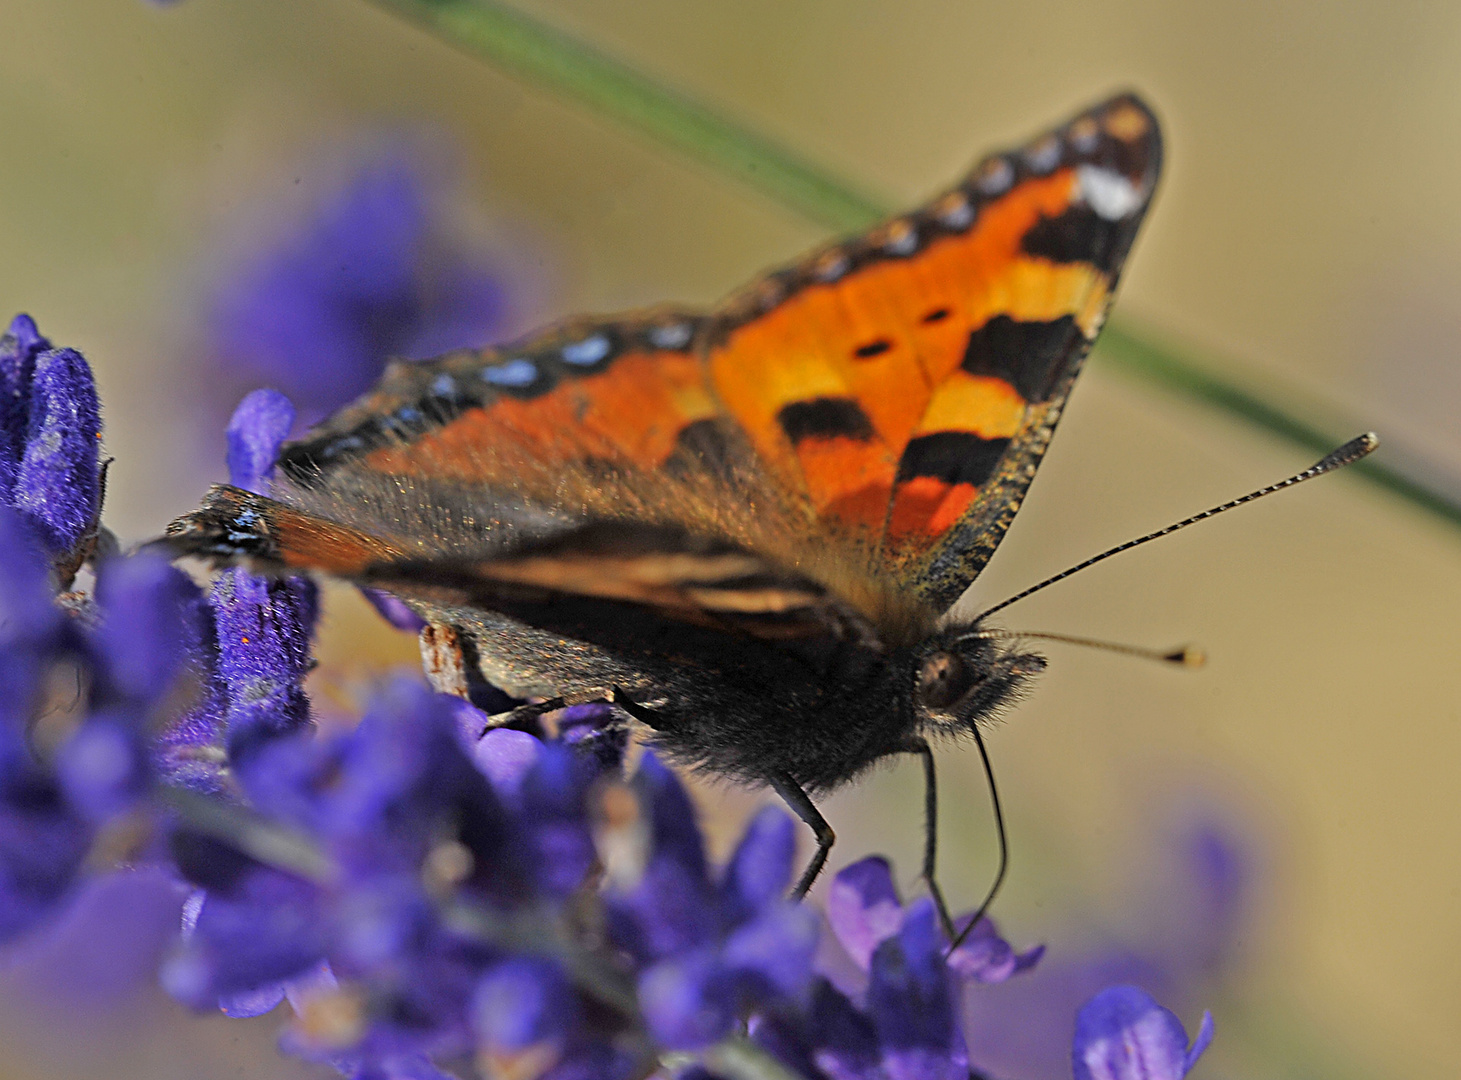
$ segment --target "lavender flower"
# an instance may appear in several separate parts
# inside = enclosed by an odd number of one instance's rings
[[[557,1054],[610,1053],[612,1040],[594,1039],[592,1010],[554,955],[552,926],[589,878],[595,860],[586,798],[599,769],[594,759],[557,744],[539,744],[498,787],[477,767],[462,740],[457,703],[411,682],[392,683],[355,730],[325,741],[302,734],[266,744],[237,768],[243,790],[261,821],[304,839],[314,855],[313,867],[274,867],[231,844],[183,830],[180,867],[206,891],[182,949],[167,966],[166,983],[176,995],[196,1005],[279,999],[295,983],[326,965],[331,978],[299,994],[302,1019],[289,1043],[301,1054],[362,1069],[410,1058],[512,1050],[518,1034],[558,1027]],[[501,1000],[504,980],[542,984],[528,1012],[483,1018],[481,1003]],[[344,1006],[352,1019],[321,1034],[310,1018]],[[541,1014],[542,1003],[561,993],[570,999],[553,1018]],[[543,940],[519,939],[510,925],[538,926]],[[580,1009],[588,1026],[571,1022]]]
[[[318,592],[312,580],[301,576],[283,579],[254,575],[236,567],[219,575],[210,593],[213,650],[209,667],[210,691],[200,706],[175,729],[170,742],[190,746],[224,744],[228,758],[236,763],[263,741],[297,730],[310,722],[309,703],[302,684],[311,666],[310,642],[318,615]],[[227,433],[230,482],[256,492],[265,489],[280,448],[293,423],[294,410],[288,399],[273,390],[258,390],[244,397],[229,423]]]
[[[785,1065],[805,1075],[824,1075],[834,1080],[940,1080],[969,1075],[970,1055],[961,1018],[961,999],[970,985],[998,983],[1034,966],[1044,948],[1019,953],[1010,948],[987,918],[950,954],[933,902],[925,897],[905,907],[898,896],[887,860],[873,857],[847,867],[835,877],[829,890],[828,919],[848,965],[835,964],[813,984],[810,1008],[797,1015],[784,1013],[767,1018],[753,1030],[753,1037]]]
[[[52,349],[28,317],[18,316],[0,343],[0,483],[6,505],[0,505],[0,673],[5,691],[0,709],[0,939],[13,937],[50,917],[72,890],[100,828],[135,804],[150,784],[147,725],[177,685],[196,635],[199,593],[185,577],[154,556],[109,561],[99,569],[95,601],[73,602],[69,619],[54,600],[55,586],[67,584],[94,542],[100,510],[97,399],[89,368],[74,350]],[[47,700],[53,674],[66,674],[79,691],[69,703]]]
[[[1205,1012],[1197,1034],[1189,1045],[1187,1034],[1179,1019],[1137,987],[1122,985],[1102,990],[1078,1014],[1072,1060],[1075,1080],[1182,1080],[1211,1042],[1214,1030],[1211,1015]]]
[[[322,737],[311,725],[303,689],[317,604],[311,583],[223,571],[206,599],[190,579],[152,554],[100,561],[94,597],[56,603],[58,553],[72,559],[96,529],[98,510],[59,495],[31,501],[31,516],[0,506],[0,804],[0,939],[14,939],[53,916],[77,888],[112,824],[127,818],[150,828],[131,856],[192,890],[161,981],[182,1002],[239,1016],[259,1015],[287,1000],[295,1016],[282,1046],[358,1079],[443,1080],[448,1063],[475,1060],[480,1071],[543,1080],[629,1080],[657,1069],[697,1079],[785,1071],[814,1080],[955,1080],[969,1075],[982,1050],[969,1021],[996,986],[1033,967],[1044,950],[1015,951],[985,919],[951,952],[930,900],[902,903],[885,860],[872,858],[845,869],[831,884],[827,918],[786,898],[795,859],[795,823],[778,808],[755,815],[726,867],[711,867],[691,803],[677,777],[649,752],[625,781],[627,730],[607,704],[578,705],[526,730],[498,727],[474,705],[403,677],[385,684],[355,728]],[[59,491],[95,462],[94,391],[80,357],[47,347],[28,320],[17,320],[0,350],[5,416],[25,418],[5,429],[12,493]],[[1074,1052],[1078,1080],[1179,1080],[1212,1037],[1208,1019],[1190,1047],[1177,1018],[1131,986],[1099,994],[1080,1015]],[[247,397],[228,426],[230,471],[235,483],[260,491],[294,416],[289,401],[271,390]],[[69,711],[33,739],[54,673],[68,669],[82,689]]]
[[[101,506],[101,471],[99,463],[100,413],[92,372],[81,354],[71,349],[53,349],[28,316],[17,315],[0,341],[0,502],[19,510],[37,531],[51,555],[63,585],[67,585],[95,542]]]
[[[81,354],[71,349],[47,350],[36,357],[31,381],[25,445],[13,491],[14,505],[35,521],[53,552],[72,552],[94,532],[100,512],[100,472],[97,445],[101,434],[99,407],[91,371]]]
[[[446,235],[424,175],[401,155],[391,154],[365,166],[285,246],[259,254],[218,297],[212,329],[219,366],[240,385],[263,382],[283,390],[311,421],[369,389],[390,357],[425,358],[456,348],[480,346],[505,328],[507,293],[497,273]]]
[[[0,499],[9,505],[25,449],[29,415],[30,390],[36,358],[52,346],[39,332],[34,321],[22,313],[13,319],[6,333],[0,339]]]
[[[227,460],[230,484],[261,494],[267,494],[268,480],[273,471],[280,448],[294,425],[296,410],[286,395],[270,389],[260,389],[247,394],[236,408],[227,426]]]
[[[1195,817],[1190,807],[1156,810],[1154,818],[1181,823],[1145,856],[1153,866],[1128,868],[1124,876],[1130,884],[1121,906],[1126,915],[1120,924],[1071,919],[1056,929],[1060,944],[1028,977],[997,987],[970,986],[966,991],[963,1020],[975,1065],[988,1076],[1061,1075],[1068,1068],[1065,1044],[1077,1010],[1103,988],[1115,984],[1140,984],[1166,1006],[1184,1012],[1200,1008],[1204,999],[1217,991],[1237,948],[1251,854],[1232,826],[1207,813]]]
[[[809,994],[819,926],[811,911],[786,901],[795,855],[792,820],[780,810],[767,809],[753,819],[728,867],[718,880],[709,873],[698,828],[684,790],[666,767],[647,755],[635,780],[640,804],[646,811],[651,850],[644,871],[632,885],[611,890],[608,897],[610,935],[640,964],[639,995],[650,1030],[666,1047],[698,1050],[728,1035],[740,1018],[752,1012],[802,1004]]]
[[[133,807],[147,792],[152,781],[147,736],[150,721],[171,697],[187,664],[189,643],[195,640],[201,595],[186,577],[153,555],[110,561],[99,570],[97,606],[90,611],[92,624],[64,617],[53,602],[42,542],[13,511],[0,507],[0,603],[7,632],[0,642],[0,668],[6,675],[6,706],[0,716],[0,939],[12,937],[51,916],[76,885],[81,868],[103,825]],[[37,744],[30,733],[48,707],[42,691],[50,671],[72,671],[70,680],[84,688],[66,716],[49,718],[51,736]]]
[[[833,879],[828,894],[828,916],[837,939],[859,969],[869,971],[874,951],[884,942],[899,933],[909,913],[900,900],[888,861],[875,855],[848,866]],[[984,916],[947,958],[950,968],[963,979],[984,984],[1000,983],[1035,966],[1045,952],[1044,945],[1019,953],[1001,937],[992,919]],[[968,915],[954,921],[961,929],[967,923]]]

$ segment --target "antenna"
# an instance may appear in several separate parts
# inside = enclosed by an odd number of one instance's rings
[[[1372,432],[1358,436],[1327,455],[1310,468],[1236,499],[1216,506],[1159,530],[1116,546],[1046,579],[985,610],[974,619],[975,624],[1010,605],[1109,558],[1266,496],[1352,464],[1371,453],[1378,445],[1378,437]]]
[[[1050,632],[1015,631],[998,628],[980,629],[975,636],[984,638],[1031,639],[1052,641],[1090,648],[1193,668],[1203,667],[1206,662],[1206,653],[1199,648],[1189,645],[1168,649],[1157,649],[1072,635]]]
[[[997,870],[993,881],[977,909],[954,935],[944,955],[949,956],[960,946],[987,912],[1000,889],[1008,871],[1009,847],[1001,800],[997,788],[991,761],[982,735],[976,723],[969,729],[976,743],[991,799],[997,842]],[[1039,632],[1019,632],[994,629],[977,633],[979,637],[1035,638],[1085,646],[1197,668],[1206,662],[1201,650],[1188,646],[1172,650],[1158,650],[1062,634]],[[935,896],[942,910],[943,900],[934,886]]]
[[[1106,559],[1266,496],[1357,462],[1377,448],[1379,438],[1371,432],[1358,436],[1327,455],[1310,468],[1239,498],[1214,507],[1166,527],[1112,548],[1042,581],[987,609],[972,621],[976,625],[992,614]],[[946,956],[958,948],[985,915],[999,891],[1008,869],[1008,841],[1001,803],[988,753],[976,724],[971,726],[992,801],[998,848],[998,863],[994,881],[973,915],[955,935]],[[998,629],[983,629],[973,632],[980,637],[1034,638],[1090,647],[1193,667],[1201,666],[1206,660],[1202,651],[1189,646],[1165,651],[1067,635],[1041,632],[1023,633]]]
[[[997,788],[990,758],[983,738],[976,724],[970,724],[970,730],[977,746],[990,795],[996,829],[998,856],[996,875],[983,900],[961,930],[956,933],[944,956],[948,957],[959,947],[988,911],[999,891],[1008,870],[1009,858],[1009,847],[1001,800]]]

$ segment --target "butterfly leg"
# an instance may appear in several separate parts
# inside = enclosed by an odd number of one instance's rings
[[[905,748],[906,752],[918,755],[922,761],[925,779],[925,840],[921,875],[935,903],[941,924],[947,935],[952,939],[955,934],[955,928],[941,890],[936,881],[937,821],[937,791],[935,763],[931,747],[925,739],[918,737],[909,742]]]
[[[798,901],[805,896],[824,866],[831,848],[835,841],[835,833],[800,785],[789,775],[783,773],[772,777],[770,781],[772,787],[803,822],[813,830],[818,846],[792,892],[792,897]]]
[[[558,697],[538,702],[530,702],[516,707],[508,711],[489,716],[484,732],[497,728],[514,728],[531,731],[541,728],[537,721],[542,715],[565,708],[564,698]]]
[[[434,691],[465,699],[469,698],[468,671],[460,634],[456,628],[446,624],[428,623],[419,631],[419,645],[426,679]]]
[[[425,676],[434,691],[465,699],[489,714],[496,714],[515,705],[515,700],[488,682],[482,674],[479,655],[470,633],[459,627],[443,623],[429,623],[419,631],[419,644]]]

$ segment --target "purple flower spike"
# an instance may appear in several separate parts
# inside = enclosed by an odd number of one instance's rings
[[[909,906],[899,935],[883,942],[873,954],[867,1004],[883,1046],[883,1065],[891,1080],[953,1080],[967,1076],[967,1062],[962,1039],[956,1022],[954,988],[943,955],[945,942],[932,901],[924,897]]]
[[[518,901],[528,890],[522,863],[527,853],[508,830],[508,814],[492,787],[461,746],[451,700],[403,677],[387,685],[346,742],[328,797],[328,830],[333,848],[352,873],[381,881],[402,873],[418,878],[423,859],[446,837],[454,836],[471,856],[470,888],[497,902]]]
[[[721,962],[734,976],[744,997],[754,1000],[779,996],[792,999],[801,999],[812,978],[812,961],[816,951],[820,922],[810,909],[782,900],[761,916],[736,930],[725,942]]]
[[[640,1003],[651,1032],[665,1045],[674,1049],[692,1050],[702,1048],[714,1042],[729,1031],[735,1019],[732,1002],[723,990],[723,973],[712,950],[707,948],[657,965],[648,970],[640,980],[638,990]]]
[[[186,909],[182,944],[164,966],[160,976],[165,990],[182,1002],[198,1010],[216,1008],[222,1000],[231,1005],[245,1005],[244,995],[253,995],[291,977],[300,975],[319,965],[327,940],[327,923],[322,910],[322,898],[318,888],[291,875],[261,865],[220,843],[182,832],[173,838],[173,854],[183,875],[207,889],[194,895]]]
[[[1186,865],[1186,895],[1179,898],[1172,906],[1186,915],[1181,924],[1182,936],[1175,948],[1183,950],[1203,970],[1214,974],[1233,956],[1240,936],[1251,885],[1253,853],[1234,829],[1218,821],[1198,821],[1181,838],[1179,852]]]
[[[1043,944],[1018,954],[1009,943],[1001,937],[993,920],[984,916],[948,958],[948,965],[962,977],[976,982],[988,984],[1004,982],[1014,975],[1030,969],[1038,962],[1045,952]],[[966,924],[967,919],[955,921],[960,928]]]
[[[732,922],[739,922],[783,903],[789,886],[795,854],[795,826],[791,818],[776,807],[769,806],[762,809],[751,822],[724,875],[722,893],[728,917]]]
[[[613,708],[605,703],[590,703],[568,707],[560,714],[559,723],[560,736],[564,743],[591,754],[594,762],[601,773],[617,774],[622,770],[624,757],[628,744],[629,728],[617,720]]]
[[[818,979],[814,986],[809,1019],[809,1040],[814,1046],[813,1056],[817,1066],[833,1080],[857,1080],[877,1076],[881,1054],[877,1033],[871,1019],[856,1008],[848,998],[824,979]]]
[[[538,759],[544,745],[530,733],[498,727],[485,733],[474,748],[474,756],[478,765],[491,781],[499,796],[509,800],[515,800],[525,777]]]
[[[650,818],[653,844],[657,859],[669,859],[679,864],[686,873],[703,880],[706,875],[706,863],[702,838],[697,822],[697,815],[686,791],[672,771],[651,754],[645,754],[635,780],[643,809]]]
[[[299,729],[309,723],[309,703],[301,684],[311,665],[310,642],[317,613],[317,590],[313,583],[304,577],[281,580],[256,577],[236,568],[218,576],[209,599],[217,626],[218,672],[227,689],[227,743],[230,756],[236,760],[264,741]]]
[[[499,278],[461,256],[435,223],[429,184],[404,155],[395,152],[369,163],[281,248],[261,255],[220,299],[213,324],[222,362],[235,372],[279,386],[298,403],[309,420],[368,390],[392,355],[419,358],[461,347],[481,345],[502,328],[506,301]]]
[[[1182,1080],[1213,1039],[1212,1014],[1204,1013],[1200,1028],[1189,1047],[1186,1031],[1175,1014],[1161,1006],[1144,991],[1135,986],[1119,985],[1102,990],[1083,1007],[1077,1018],[1072,1054],[1074,1080]]]
[[[26,521],[8,507],[0,506],[0,651],[39,646],[51,639],[60,626],[62,615],[54,603],[39,539]],[[6,697],[19,696],[7,692]]]
[[[147,554],[107,561],[98,579],[97,596],[103,615],[96,636],[109,678],[109,692],[131,701],[151,701],[164,694],[183,665],[191,659],[188,646],[201,640],[204,630],[199,626],[201,594],[189,578],[160,557]]]
[[[54,349],[43,352],[36,358],[30,393],[25,444],[11,501],[38,525],[52,552],[61,556],[73,552],[83,540],[94,532],[100,511],[99,441],[101,432],[99,405],[92,372],[81,354],[71,349]]]
[[[882,942],[895,935],[903,924],[904,913],[888,861],[880,856],[871,856],[846,867],[836,875],[829,890],[827,904],[828,918],[839,941],[860,969],[866,972],[870,967],[873,953]]]
[[[51,343],[40,335],[34,322],[28,315],[20,314],[13,319],[6,333],[0,339],[0,500],[8,502],[11,498],[24,450],[29,411],[30,389],[36,357],[42,352],[51,348]]]
[[[292,428],[295,417],[295,408],[286,396],[272,389],[258,389],[246,395],[235,410],[227,427],[227,461],[231,485],[261,494],[265,493],[281,446]]]
[[[517,812],[534,849],[531,865],[540,890],[548,896],[566,898],[582,885],[590,874],[597,858],[587,818],[587,795],[589,787],[597,773],[595,762],[561,743],[540,743],[531,768],[523,778],[516,795]]]
[[[416,634],[427,625],[425,621],[407,606],[403,601],[391,594],[376,589],[362,588],[361,592],[367,600],[386,621],[395,628]]]
[[[145,792],[148,779],[147,755],[135,717],[125,712],[88,718],[63,746],[58,765],[60,779],[69,801],[93,821],[100,822],[125,810]]]
[[[651,753],[645,754],[634,782],[639,799],[640,813],[649,819],[652,853],[641,881],[623,894],[611,896],[611,912],[618,922],[618,935],[623,946],[646,962],[693,950],[722,930],[713,888],[707,877],[706,860],[693,806],[676,776]]]
[[[558,1049],[577,1022],[578,1002],[559,966],[542,959],[520,958],[500,963],[490,970],[478,985],[474,995],[472,1015],[474,1028],[489,1050],[499,1053],[517,1051],[546,1044]]]
[[[83,820],[70,808],[54,780],[34,768],[12,767],[0,768],[0,942],[7,941],[56,911],[59,900],[69,892],[90,846],[92,832]]]

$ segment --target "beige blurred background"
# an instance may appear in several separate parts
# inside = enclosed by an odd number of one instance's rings
[[[1194,674],[1051,645],[1049,676],[992,739],[1017,860],[999,910],[1013,937],[1038,941],[1079,916],[1121,927],[1134,873],[1181,814],[1208,806],[1248,831],[1259,873],[1238,976],[1223,991],[1209,1076],[1453,1078],[1461,1061],[1461,664],[1461,531],[1342,476],[1263,503],[1116,561],[1009,611],[1008,625],[1155,644],[1200,641],[1212,663]],[[1023,138],[1116,87],[1139,88],[1165,120],[1169,171],[1125,279],[1117,311],[1266,386],[1289,387],[1330,404],[1461,478],[1461,6],[1440,3],[1024,4],[914,0],[521,0],[520,6],[709,101],[896,202],[913,202],[948,182],[981,151]],[[300,163],[390,129],[418,131],[454,150],[462,190],[481,210],[473,224],[519,261],[521,322],[671,299],[704,303],[825,236],[820,227],[614,126],[512,81],[360,0],[192,0],[165,11],[134,0],[0,0],[0,314],[28,310],[56,342],[81,347],[100,375],[113,468],[109,521],[138,539],[193,503],[212,471],[198,465],[184,385],[206,281],[243,214],[311,198]],[[1134,383],[1097,359],[1085,377],[1024,511],[975,593],[989,602],[1095,551],[1309,464],[1308,456],[1222,416]],[[273,1021],[192,1020],[148,994],[118,1023],[47,1039],[24,1011],[0,1026],[0,1076],[270,1077],[308,1072],[272,1056]],[[884,850],[911,884],[918,842],[919,776],[910,762],[830,800],[838,863]],[[968,902],[991,873],[987,802],[973,750],[944,752],[945,888]],[[349,640],[359,612],[342,600],[328,617],[326,658],[409,656],[399,639]],[[719,822],[745,812],[747,798],[712,787],[705,798]]]

